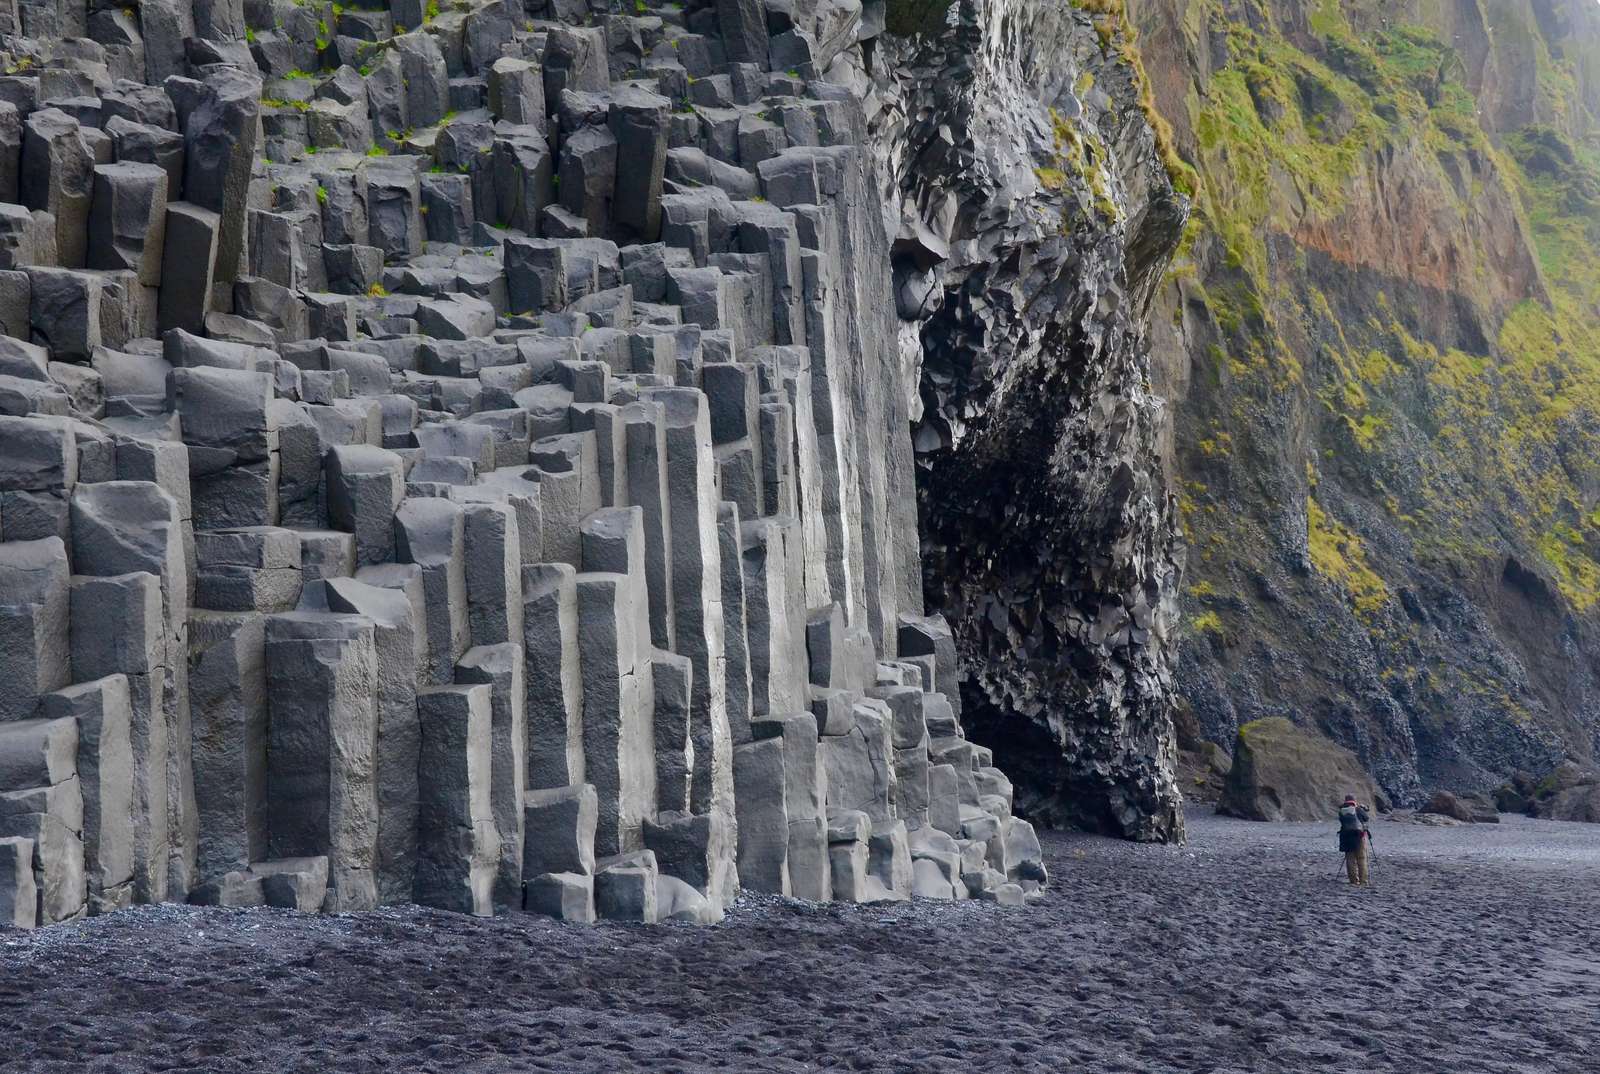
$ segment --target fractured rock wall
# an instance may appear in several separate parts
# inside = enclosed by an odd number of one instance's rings
[[[1019,901],[1045,880],[1031,826],[1011,814],[1011,783],[961,730],[955,641],[942,619],[922,617],[908,398],[900,367],[885,216],[858,98],[820,74],[874,28],[854,3],[613,4],[536,0],[346,6],[273,0],[147,1],[134,10],[69,0],[0,13],[9,72],[0,81],[0,882],[0,922],[32,926],[160,900],[346,911],[409,900],[474,914],[526,909],[574,920],[715,920],[741,886],[813,899],[969,898]]]
[[[1151,391],[1144,319],[1154,290],[1179,240],[1189,210],[1163,168],[1129,61],[1077,5],[1026,0],[960,0],[950,5],[892,4],[917,35],[877,41],[853,76],[867,107],[869,136],[894,223],[894,273],[905,381],[920,386],[913,404],[927,603],[950,620],[966,670],[967,719],[1017,779],[1019,800],[1030,816],[1144,840],[1182,839],[1172,720],[1178,582],[1184,557],[1173,498],[1161,470],[1162,403]]]

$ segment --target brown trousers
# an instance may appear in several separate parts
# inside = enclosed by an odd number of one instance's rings
[[[1366,885],[1370,884],[1369,875],[1369,867],[1368,846],[1364,836],[1357,850],[1345,852],[1346,865],[1348,878],[1350,885]]]

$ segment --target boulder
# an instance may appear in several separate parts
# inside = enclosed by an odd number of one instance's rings
[[[1473,811],[1452,792],[1440,790],[1435,792],[1421,812],[1446,816],[1464,822],[1471,822],[1474,818]]]
[[[1219,814],[1258,821],[1318,821],[1333,818],[1345,794],[1353,794],[1362,802],[1385,807],[1378,790],[1353,753],[1339,745],[1284,718],[1266,718],[1241,726],[1233,753],[1233,763],[1218,809]]]
[[[1557,767],[1534,788],[1534,798],[1529,807],[1530,814],[1545,819],[1577,822],[1600,823],[1600,771],[1586,768],[1573,761],[1567,761]]]

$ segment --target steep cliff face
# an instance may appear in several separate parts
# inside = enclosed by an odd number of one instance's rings
[[[912,385],[926,603],[950,619],[964,661],[966,724],[1018,781],[1018,808],[1046,821],[1076,823],[1147,841],[1182,838],[1171,723],[1177,587],[1183,558],[1174,505],[1158,460],[1163,403],[1151,390],[1142,320],[1184,228],[1189,203],[1172,188],[1145,115],[1124,34],[1071,3],[1027,0],[961,0],[954,4],[889,3],[890,34],[863,49],[860,77],[891,220],[903,366]]]
[[[1546,770],[1566,756],[1590,759],[1600,741],[1600,88],[1600,4],[1583,0],[1129,0],[1157,105],[1174,127],[1177,150],[1199,171],[1195,216],[1151,318],[1157,392],[1170,400],[1174,424],[1166,451],[1191,549],[1178,687],[1180,737],[1230,745],[1239,724],[1285,714],[1351,747],[1396,800],[1414,802],[1430,789],[1485,790],[1516,768]]]

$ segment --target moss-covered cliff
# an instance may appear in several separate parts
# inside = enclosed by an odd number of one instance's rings
[[[1426,789],[1483,790],[1515,768],[1546,769],[1566,755],[1592,758],[1600,737],[1600,3],[1572,0],[1127,0],[1156,107],[1170,124],[1174,149],[1194,170],[1195,215],[1151,321],[1158,384],[1174,418],[1166,453],[1190,545],[1179,689],[1179,737],[1230,744],[1240,723],[1285,714],[1350,746],[1397,800],[1414,800]]]

